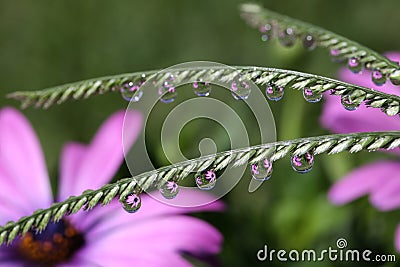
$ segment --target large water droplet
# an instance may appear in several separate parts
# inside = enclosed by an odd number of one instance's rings
[[[193,82],[194,93],[198,96],[207,96],[209,95],[211,90],[211,86],[210,83],[206,82],[198,81],[194,81],[196,82]]]
[[[284,90],[283,86],[278,86],[273,82],[269,82],[266,87],[266,95],[269,100],[278,101],[282,98],[284,94]]]
[[[303,41],[303,46],[308,50],[312,50],[316,48],[317,44],[315,37],[309,34],[307,34],[303,36],[302,43]]]
[[[176,197],[179,191],[179,187],[177,183],[175,181],[171,180],[169,181],[168,181],[163,185],[161,186],[160,191],[161,195],[165,198],[168,199],[172,199]]]
[[[360,61],[358,57],[351,57],[348,61],[348,66],[349,70],[353,72],[354,73],[359,73],[361,72],[363,68],[363,64]]]
[[[372,73],[372,80],[375,84],[379,86],[383,85],[386,81],[386,75],[385,75],[378,69],[374,69]]]
[[[270,179],[271,176],[273,171],[272,162],[267,158],[259,162],[252,164],[251,165],[251,172],[253,179],[260,181],[265,181],[269,179]]]
[[[349,111],[353,111],[355,110],[361,105],[362,101],[360,98],[356,98],[350,94],[345,94],[341,96],[341,102],[344,108]]]
[[[288,47],[292,46],[295,44],[296,40],[297,39],[296,34],[293,28],[289,27],[280,32],[279,33],[279,40],[282,45]]]
[[[174,79],[174,75],[170,75],[168,79],[165,80],[158,90],[158,93],[160,97],[160,101],[164,103],[170,103],[174,101],[177,95],[176,89],[173,83]]]
[[[201,172],[197,174],[196,175],[195,180],[197,187],[203,190],[210,190],[215,187],[216,181],[216,173],[212,170],[206,170],[208,171]]]
[[[262,34],[261,39],[263,41],[268,41],[272,39],[273,37],[273,26],[271,24],[267,23],[267,24],[261,26],[259,29]]]
[[[304,153],[306,154],[300,155],[292,155],[291,160],[291,165],[294,170],[300,173],[306,173],[310,171],[312,169],[314,161],[314,157],[312,153],[308,152]]]
[[[122,202],[122,203],[124,210],[130,213],[134,213],[138,211],[140,209],[141,205],[141,201],[140,194],[133,192],[135,193],[128,194],[124,199]]]
[[[241,78],[232,81],[231,86],[232,96],[237,100],[245,100],[249,97],[251,90],[249,83]]]
[[[316,84],[314,84],[306,86],[303,90],[303,95],[304,99],[308,102],[313,103],[319,102],[322,98],[322,93],[317,92],[311,88]]]

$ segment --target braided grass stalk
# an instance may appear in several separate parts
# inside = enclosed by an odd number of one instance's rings
[[[133,192],[139,193],[143,191],[159,188],[167,181],[173,177],[177,182],[187,177],[194,169],[205,168],[212,165],[215,170],[224,170],[230,163],[233,167],[250,163],[256,163],[267,155],[272,161],[276,161],[290,154],[301,155],[310,152],[316,155],[324,153],[332,154],[347,151],[354,153],[364,150],[373,151],[380,149],[388,150],[400,147],[400,130],[391,132],[376,132],[345,134],[339,134],[305,138],[264,144],[246,148],[227,151],[190,160],[164,167],[129,178],[125,178],[111,184],[107,184],[96,190],[87,190],[78,196],[72,196],[62,202],[54,203],[51,207],[35,211],[32,215],[20,218],[17,222],[9,222],[0,229],[0,245],[4,243],[10,244],[17,236],[32,230],[42,232],[51,221],[58,221],[64,216],[75,213],[82,209],[90,210],[99,204],[106,205],[116,198],[123,200],[125,196]]]

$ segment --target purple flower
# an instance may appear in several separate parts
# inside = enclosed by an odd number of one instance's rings
[[[221,234],[216,229],[200,219],[181,215],[188,212],[221,210],[223,206],[221,202],[215,202],[206,206],[183,209],[165,205],[145,195],[141,197],[142,204],[141,209],[135,214],[126,213],[120,203],[115,200],[105,207],[98,207],[88,212],[82,211],[66,217],[57,223],[50,223],[42,233],[29,232],[13,242],[11,246],[0,247],[0,267],[29,266],[185,266],[191,265],[180,254],[187,253],[198,257],[218,253],[222,240]],[[49,207],[53,200],[43,155],[39,142],[30,124],[19,112],[12,108],[2,108],[0,114],[0,221],[2,225],[11,220],[16,220],[23,216],[29,215],[36,209]],[[56,200],[64,200],[70,195],[77,195],[87,189],[96,189],[109,181],[122,163],[123,158],[122,143],[122,125],[125,113],[121,111],[112,115],[101,127],[90,144],[68,143],[64,148],[61,154],[59,188]],[[126,115],[131,127],[125,134],[125,139],[134,142],[142,128],[142,114],[130,111]],[[211,196],[202,192],[192,192],[191,197],[210,202]]]
[[[347,203],[368,194],[371,204],[381,211],[387,211],[400,208],[400,160],[383,160],[381,161],[372,163],[354,170],[333,185],[328,194],[328,198],[335,204],[340,205]],[[366,108],[363,104],[356,111],[347,111],[340,105],[340,100],[330,95],[326,100],[322,113],[321,122],[325,127],[337,133],[400,130],[400,120],[397,116],[391,117],[376,109]],[[361,74],[354,74],[346,69],[341,69],[339,75],[341,80],[371,88],[375,87],[372,81],[370,72],[365,71]],[[388,83],[376,89],[391,94],[395,94],[399,95],[400,91],[399,87]],[[400,223],[396,229],[395,242],[396,249],[400,252]],[[396,61],[400,61],[400,53],[392,52],[387,54],[390,59]],[[397,149],[390,152],[400,156],[400,150]]]

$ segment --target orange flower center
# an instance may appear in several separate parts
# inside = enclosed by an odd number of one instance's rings
[[[76,251],[80,249],[84,245],[85,241],[84,236],[73,227],[70,222],[64,219],[56,223],[50,223],[42,233],[38,234],[29,232],[23,235],[17,246],[18,254],[27,262],[31,264],[46,267],[50,267],[55,266],[60,263],[68,261]]]

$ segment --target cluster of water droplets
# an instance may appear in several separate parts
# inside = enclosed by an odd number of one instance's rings
[[[261,34],[261,40],[265,42],[273,39],[278,38],[280,44],[286,47],[291,47],[296,43],[297,39],[301,39],[301,41],[305,49],[312,50],[316,48],[318,44],[317,39],[312,34],[308,33],[298,33],[294,27],[282,27],[277,25],[276,22],[269,22],[264,24],[259,27],[259,31]],[[361,60],[360,56],[354,56],[349,58],[347,63],[350,70],[355,73],[361,73],[365,67]],[[375,84],[379,86],[384,84],[387,80],[387,76],[378,68],[372,70],[372,80]],[[340,48],[334,48],[330,50],[330,54],[333,62],[342,62],[347,58],[341,52]],[[400,70],[397,70],[396,72],[390,75],[391,81],[394,85],[400,85]]]
[[[305,33],[307,34],[299,34],[294,27],[286,27],[284,28],[280,27],[273,22],[269,22],[259,27],[259,30],[261,34],[261,40],[265,42],[270,40],[276,37],[278,38],[280,44],[286,47],[290,47],[294,45],[298,39],[301,39],[303,46],[308,50],[314,50],[317,46],[317,41],[315,37],[311,34]]]
[[[361,73],[364,69],[369,68],[368,63],[364,64],[361,59],[363,58],[358,56],[353,56],[348,59],[347,63],[348,69],[354,73]],[[372,78],[372,82],[373,81],[375,85],[380,86],[386,83],[387,77],[387,75],[382,72],[379,68],[374,68],[376,69],[373,69],[371,74]],[[341,52],[340,49],[331,49],[330,52],[331,57],[334,62],[340,62],[344,61],[345,57],[344,56]],[[391,79],[391,80],[394,85],[398,85],[399,82],[395,79]]]

